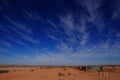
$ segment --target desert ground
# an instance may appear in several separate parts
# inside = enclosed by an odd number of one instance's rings
[[[0,80],[120,80],[120,66],[103,66],[104,68],[104,70],[96,71],[98,70],[81,70],[79,67],[81,66],[68,66],[70,67],[66,66],[62,67],[63,66],[7,66],[4,65],[0,66]]]

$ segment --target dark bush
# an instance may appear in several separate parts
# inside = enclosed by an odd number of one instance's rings
[[[72,73],[68,73],[69,77],[71,74]]]
[[[66,76],[62,73],[58,73],[58,76]]]
[[[31,70],[32,73],[34,70]]]
[[[6,70],[0,70],[0,73],[8,73],[10,71]]]
[[[47,76],[44,77],[47,78]]]
[[[68,70],[64,68],[63,70]]]

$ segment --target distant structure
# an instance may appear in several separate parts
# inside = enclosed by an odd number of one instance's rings
[[[80,70],[86,71],[87,70],[94,70],[99,71],[103,70],[103,66],[82,66],[81,65]]]

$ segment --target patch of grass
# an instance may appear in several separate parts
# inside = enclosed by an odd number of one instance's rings
[[[7,70],[0,70],[0,73],[9,73],[9,71]]]

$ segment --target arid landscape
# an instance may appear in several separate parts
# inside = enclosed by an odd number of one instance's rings
[[[101,66],[104,68],[101,70],[89,70],[85,69],[87,70],[82,69],[82,66],[22,66],[10,65],[12,66],[1,65],[0,68],[0,80],[120,80],[120,66]]]
[[[0,0],[0,80],[120,80],[120,0]]]

